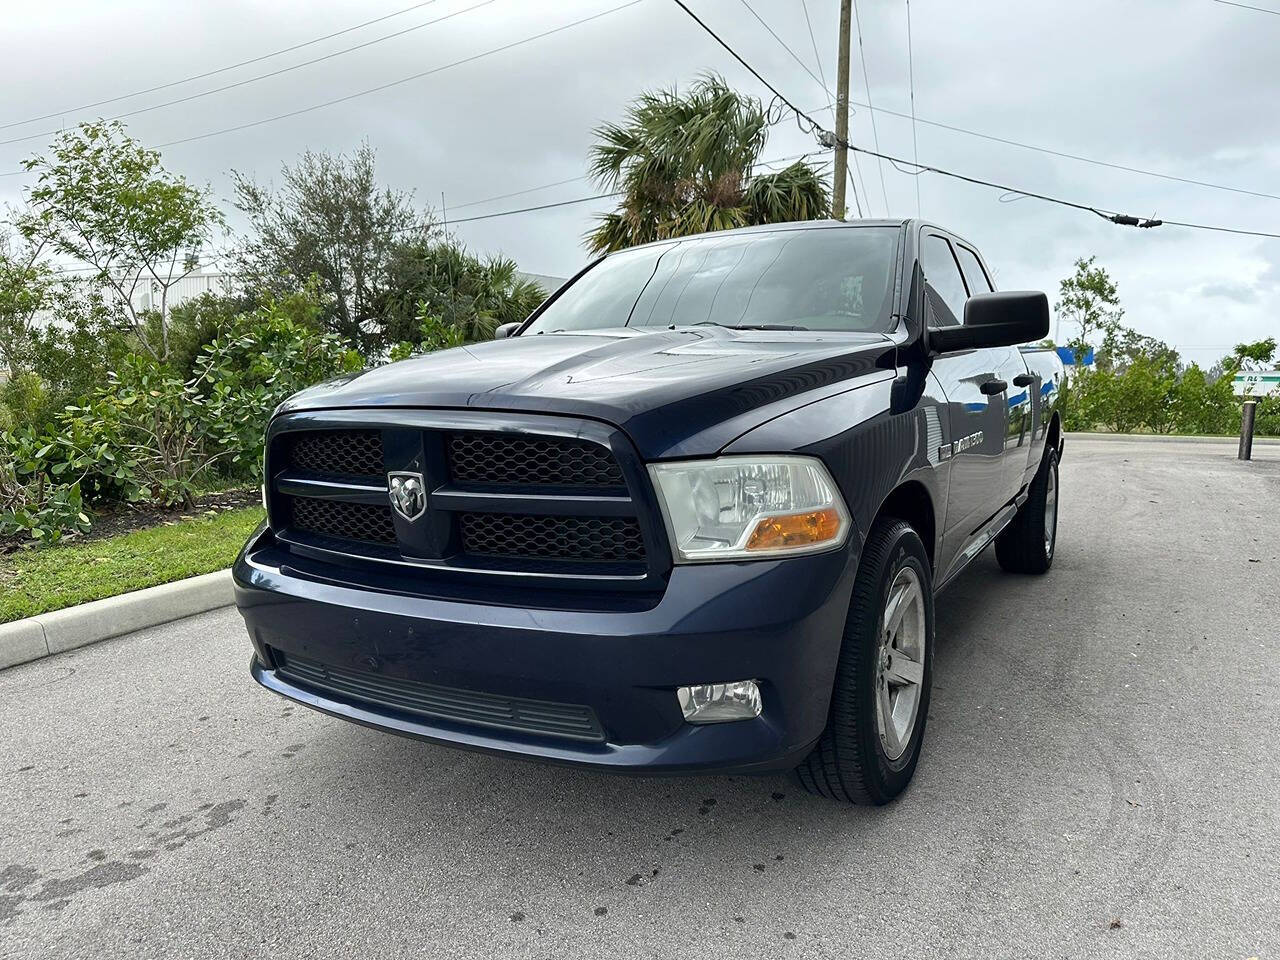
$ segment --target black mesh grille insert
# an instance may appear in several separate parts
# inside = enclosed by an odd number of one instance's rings
[[[457,483],[618,487],[626,485],[620,469],[609,449],[598,444],[571,438],[518,436],[501,434],[457,433],[450,435],[448,447],[452,478]]]
[[[577,740],[599,742],[604,740],[603,731],[593,710],[586,706],[495,695],[388,677],[376,673],[338,668],[275,650],[274,655],[279,664],[279,673],[286,678],[340,697],[428,717],[503,729]]]
[[[384,479],[382,432],[375,430],[344,430],[340,431],[307,431],[285,436],[286,463],[291,469],[314,474]]]
[[[464,513],[459,517],[464,551],[481,556],[554,559],[597,562],[637,562],[644,560],[644,544],[639,526],[635,518],[591,517],[562,517],[504,514]]]
[[[292,511],[292,526],[296,529],[325,536],[376,543],[396,545],[397,539],[389,505],[374,505],[306,497],[293,497],[291,501]]]

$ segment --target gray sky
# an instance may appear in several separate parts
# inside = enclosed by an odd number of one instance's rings
[[[1013,4],[996,0],[916,0],[911,4],[917,117],[1098,160],[1259,192],[1280,194],[1280,131],[1273,119],[1280,96],[1280,17],[1209,0]],[[768,94],[669,0],[643,0],[592,22],[406,83],[287,119],[163,148],[166,165],[228,197],[230,168],[268,179],[305,148],[346,152],[366,138],[378,151],[381,178],[439,209],[443,192],[452,219],[590,195],[597,189],[585,180],[483,204],[472,202],[582,175],[594,125],[620,116],[628,100],[642,89],[687,82],[705,70],[721,71],[741,91]],[[410,6],[414,0],[227,0],[214,4],[112,0],[2,0],[0,124],[56,112],[56,117],[0,130],[1,141],[143,107],[256,76],[474,7],[483,0],[442,0],[336,38],[192,83],[77,112],[74,107],[254,58]],[[1209,364],[1238,341],[1279,334],[1280,241],[1166,227],[1139,231],[1028,198],[1001,203],[1000,192],[924,174],[919,178],[921,213],[978,243],[1003,287],[1055,290],[1076,257],[1096,254],[1117,281],[1130,324],[1177,346],[1187,358]],[[286,113],[449,64],[618,6],[623,0],[494,0],[439,22],[299,70],[127,119],[131,134],[154,146]],[[1280,201],[1166,180],[1053,156],[923,124],[917,128],[920,162],[1128,213],[1280,233]],[[531,272],[568,275],[586,260],[581,238],[604,202],[457,225],[456,233],[477,251],[503,251]],[[817,108],[829,98],[737,0],[689,0],[691,6],[796,104]],[[861,0],[859,6],[872,98],[877,108],[910,112],[904,0]],[[885,166],[886,199],[876,162],[862,157],[863,210],[902,217],[916,214],[916,179]],[[753,7],[816,73],[801,0],[750,0]],[[834,86],[838,0],[807,0],[826,78]],[[876,123],[883,152],[911,157],[911,122],[879,112]],[[767,158],[817,151],[812,139],[789,121],[773,128]],[[0,174],[44,145],[38,138],[0,146]],[[0,203],[19,201],[25,176],[0,176]],[[873,143],[869,111],[855,108],[853,141]],[[851,99],[868,100],[855,45]]]

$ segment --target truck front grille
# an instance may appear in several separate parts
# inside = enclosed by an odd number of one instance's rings
[[[534,558],[599,562],[639,562],[644,560],[644,544],[639,524],[632,518],[568,517],[465,513],[458,518],[465,552],[481,556]]]
[[[285,445],[286,463],[291,468],[305,474],[374,479],[380,483],[385,473],[381,430],[344,430],[340,431],[303,431],[288,436]]]
[[[604,734],[594,711],[587,706],[496,695],[384,676],[378,673],[339,668],[273,649],[273,658],[277,661],[279,674],[286,679],[346,701],[355,701],[424,717],[492,728],[580,741],[602,742]]]
[[[299,547],[385,562],[400,561],[488,573],[565,574],[595,578],[613,575],[633,581],[655,574],[666,551],[653,551],[645,538],[653,535],[627,477],[643,475],[636,459],[628,475],[619,456],[630,456],[625,438],[585,422],[566,435],[509,430],[458,429],[454,424],[408,426],[395,420],[395,411],[377,412],[349,429],[329,425],[277,431],[268,443],[267,472],[272,479],[269,511],[276,534]],[[393,512],[387,476],[403,472],[421,474],[427,495],[425,510],[411,521]]]
[[[397,540],[390,505],[378,505],[296,496],[291,498],[292,526],[297,529],[322,536],[395,546]]]
[[[450,435],[448,448],[451,474],[454,481],[461,484],[498,484],[502,485],[624,487],[625,483],[619,465],[609,450],[598,444],[570,438],[503,434],[455,433]]]

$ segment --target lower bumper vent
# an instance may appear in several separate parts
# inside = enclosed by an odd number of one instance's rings
[[[594,711],[587,706],[500,696],[383,676],[379,674],[335,667],[274,650],[279,676],[344,700],[362,702],[420,716],[530,734],[593,742],[604,742],[604,734]]]

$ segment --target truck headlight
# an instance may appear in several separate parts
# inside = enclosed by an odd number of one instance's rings
[[[846,540],[850,525],[849,513],[823,462],[808,456],[737,456],[703,460],[651,464],[648,468],[659,496],[676,563],[750,559],[809,553],[838,547]]]

